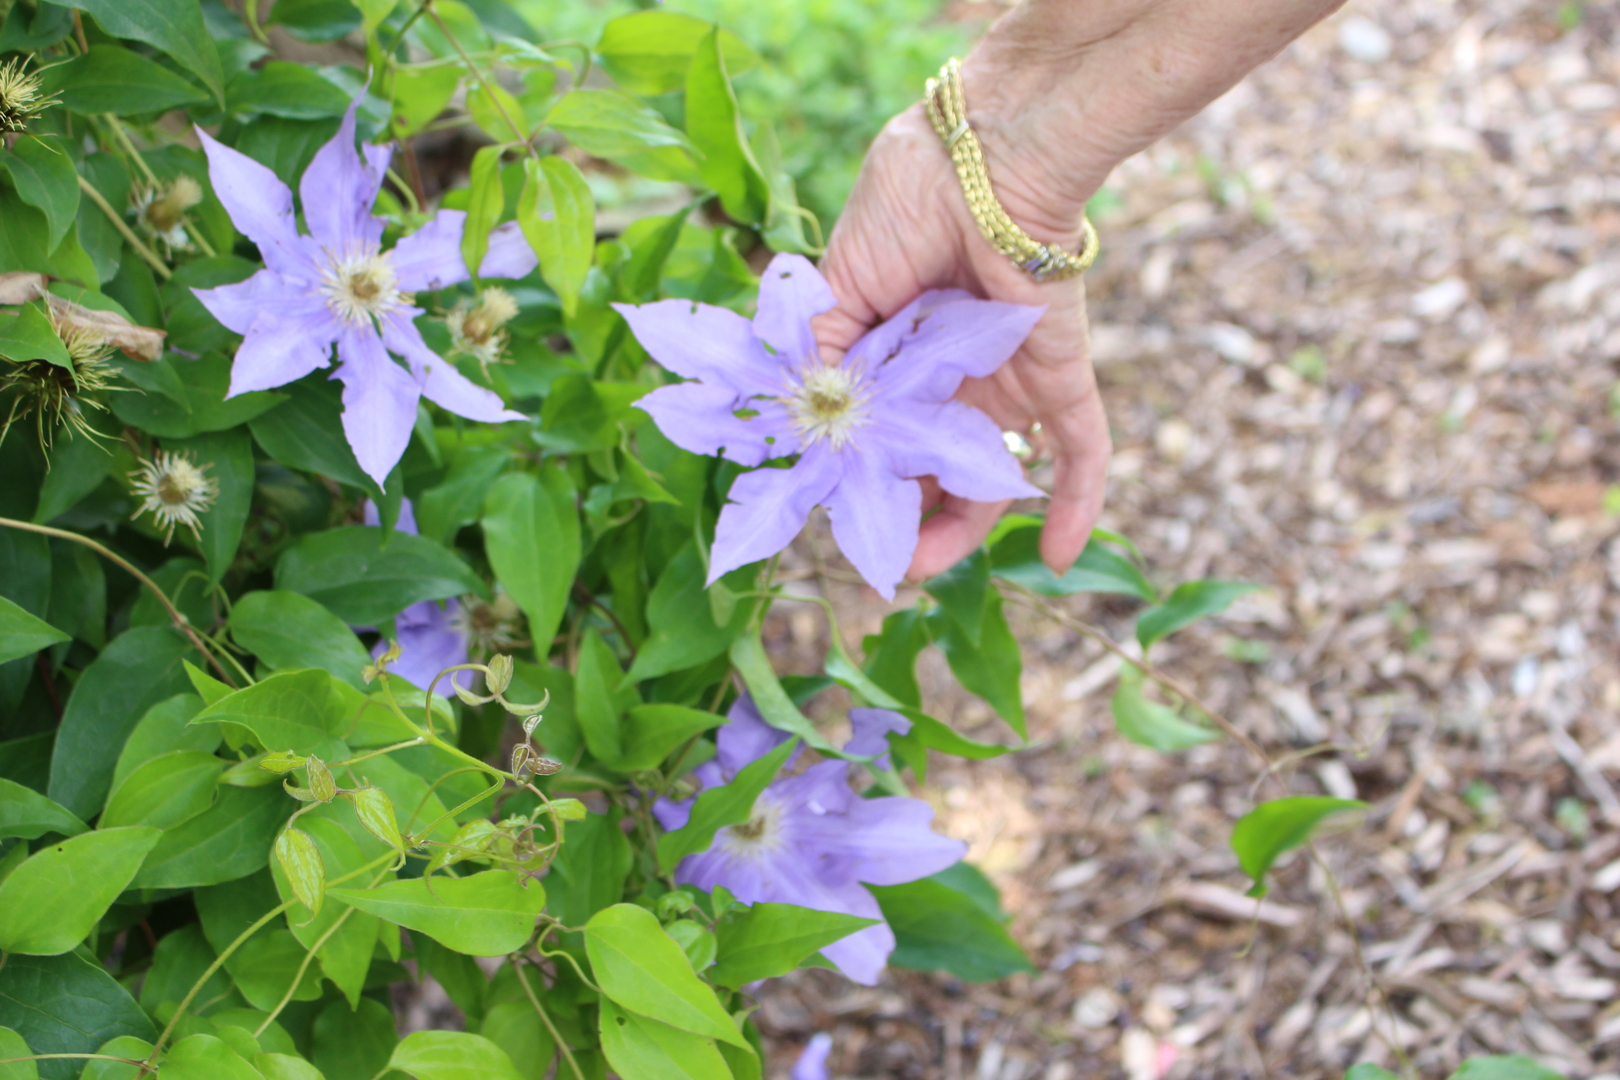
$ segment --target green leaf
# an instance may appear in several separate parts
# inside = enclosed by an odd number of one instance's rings
[[[178,1040],[163,1059],[162,1071],[165,1080],[261,1080],[258,1072],[221,1039],[210,1034],[197,1034]]]
[[[716,192],[726,213],[739,222],[757,225],[764,220],[769,196],[767,185],[744,135],[740,110],[728,77],[718,30],[715,26],[693,52],[685,83],[687,133],[702,155],[699,166],[703,181]]]
[[[193,360],[172,351],[155,363],[122,362],[122,374],[151,392],[158,379],[167,384],[157,393],[111,395],[112,413],[122,421],[167,439],[188,439],[203,433],[227,430],[276,408],[285,398],[280,392],[254,391],[226,398],[230,376],[230,360],[212,351]],[[206,349],[214,331],[205,328],[182,338],[188,315],[172,306],[169,319],[172,346]],[[175,275],[175,280],[205,260],[184,264]],[[193,297],[182,303],[198,304]]]
[[[289,921],[293,935],[305,948],[316,949],[322,973],[344,993],[352,1007],[356,1006],[363,991],[381,925],[379,920],[335,899],[323,905],[319,913],[303,917],[295,908]],[[315,844],[328,877],[335,878],[362,868],[369,860],[368,853],[336,817],[348,812],[346,808],[324,807],[298,818],[300,825]],[[278,893],[283,900],[296,899],[288,876],[278,861],[271,866]]]
[[[368,37],[388,18],[399,4],[399,0],[354,0],[355,5],[361,12],[363,21],[362,28],[364,35]]]
[[[320,756],[324,761],[338,761],[348,757],[348,749],[340,736],[348,716],[332,684],[331,676],[320,670],[284,671],[230,694],[206,708],[191,720],[191,724],[232,723],[246,727],[265,750]]]
[[[248,421],[253,436],[269,457],[288,467],[326,476],[380,498],[383,492],[374,481],[362,471],[344,436],[341,424],[341,390],[335,382],[321,378],[306,378],[281,389],[287,398],[281,405]]]
[[[23,136],[16,141],[5,161],[18,194],[24,202],[41,210],[47,220],[49,249],[54,250],[62,241],[76,219],[80,197],[77,173],[62,140],[55,136]]]
[[[490,231],[498,224],[505,205],[505,196],[500,167],[504,148],[496,145],[481,148],[475,153],[471,169],[467,210],[461,241],[461,252],[469,274],[476,279],[488,248]]]
[[[482,524],[487,555],[497,579],[527,615],[531,641],[550,641],[560,625],[581,555],[580,527],[573,486],[565,470],[548,465],[538,475],[509,473],[494,484],[485,503]]]
[[[294,1055],[275,1052],[262,1052],[254,1057],[253,1064],[264,1080],[325,1080],[323,1074],[312,1064]]]
[[[689,820],[685,826],[660,838],[657,852],[660,869],[666,873],[673,870],[685,856],[709,850],[717,829],[747,821],[757,798],[774,779],[798,743],[796,739],[789,739],[769,753],[742,768],[728,784],[702,791],[695,800]]]
[[[863,641],[863,649],[866,654],[865,673],[880,687],[895,699],[914,708],[921,706],[921,692],[915,673],[916,660],[929,641],[923,613],[914,608],[908,608],[885,616],[880,635],[868,635]]]
[[[100,809],[109,790],[117,757],[126,737],[150,707],[188,688],[181,658],[195,654],[184,637],[170,627],[136,627],[116,637],[82,673],[65,707],[53,755],[48,795],[81,818],[93,816]]]
[[[231,610],[229,625],[233,639],[271,669],[318,668],[358,689],[365,689],[361,671],[372,661],[369,654],[345,622],[321,604],[300,593],[278,590],[253,591],[240,598]]]
[[[183,750],[165,754],[147,761],[135,769],[113,790],[99,823],[100,828],[119,826],[147,826],[169,829],[207,810],[216,799],[219,777],[228,764],[210,752],[195,750]]]
[[[525,181],[518,200],[517,219],[524,234],[539,259],[542,278],[557,293],[566,315],[573,314],[595,251],[594,199],[582,175],[572,163],[560,157],[549,156],[539,160],[525,159],[524,166]]]
[[[929,971],[944,971],[970,982],[993,981],[1017,972],[1034,972],[1034,967],[1000,921],[973,896],[952,884],[943,874],[898,886],[869,886],[895,934],[898,945],[890,958],[890,966]]]
[[[1328,816],[1347,811],[1365,809],[1366,804],[1360,801],[1318,796],[1297,796],[1261,803],[1238,821],[1233,828],[1231,844],[1242,869],[1256,882],[1247,895],[1262,898],[1268,891],[1263,878],[1279,856],[1306,843],[1319,823]]]
[[[1020,649],[1004,617],[1001,597],[993,592],[987,596],[980,646],[975,646],[953,620],[945,616],[931,615],[930,625],[953,673],[964,688],[987,701],[1021,738],[1028,738],[1020,685],[1022,667]]]
[[[39,304],[31,303],[11,310],[0,309],[0,356],[18,362],[43,359],[62,367],[72,366],[67,351]]]
[[[48,833],[59,833],[65,836],[75,836],[88,830],[88,826],[77,817],[47,797],[10,779],[0,778],[0,839],[15,837],[25,840],[36,839]]]
[[[82,942],[129,882],[161,834],[159,828],[106,828],[46,846],[15,868],[0,885],[0,952],[46,955],[62,954]]]
[[[538,1019],[532,1006],[526,999],[500,1002],[490,1008],[480,1026],[480,1033],[504,1051],[511,1060],[521,1080],[544,1080],[556,1051],[555,1040]]]
[[[1040,558],[1040,524],[1012,528],[990,549],[991,572],[996,576],[1022,586],[1041,595],[1055,597],[1084,592],[1133,596],[1150,604],[1158,602],[1158,593],[1134,563],[1105,546],[1095,531],[1076,563],[1060,578],[1054,575]]]
[[[357,819],[367,831],[403,857],[408,847],[399,829],[392,800],[382,788],[369,786],[355,791],[345,796],[354,806]]]
[[[731,645],[730,654],[733,665],[741,676],[762,716],[772,726],[798,736],[807,744],[826,754],[837,756],[840,752],[819,733],[788,696],[771,666],[759,632],[755,631],[739,635]]]
[[[724,653],[746,626],[750,610],[747,604],[736,605],[726,626],[717,625],[704,592],[705,569],[695,543],[688,541],[668,563],[648,597],[646,612],[649,635],[640,647],[626,679],[634,683],[695,666]]]
[[[506,470],[511,460],[511,449],[505,446],[469,448],[456,456],[443,482],[425,491],[415,502],[415,513],[420,535],[441,543],[449,543],[459,528],[477,521],[491,487]]]
[[[403,1071],[419,1080],[523,1080],[506,1052],[489,1039],[475,1034],[446,1031],[416,1031],[406,1036],[397,1044],[389,1061],[390,1067]]]
[[[1523,1055],[1473,1057],[1466,1060],[1447,1080],[1565,1080],[1563,1075]]]
[[[624,1080],[732,1080],[733,1076],[713,1039],[692,1034],[678,1028],[618,1007],[613,1002],[604,1000],[600,1006],[599,1025],[602,1049],[612,1070]]]
[[[246,788],[226,786],[221,788],[217,801],[207,811],[166,832],[151,851],[131,885],[137,888],[193,888],[232,881],[266,867],[274,837],[293,809],[290,799],[277,787]]]
[[[154,61],[128,49],[113,45],[94,45],[85,54],[46,69],[41,76],[42,90],[58,95],[63,105],[76,112],[87,114],[112,113],[120,116],[160,113],[177,107],[207,102],[207,94]]]
[[[622,87],[636,94],[655,95],[683,90],[694,53],[703,45],[713,29],[712,24],[693,16],[667,11],[652,10],[639,12],[610,20],[604,27],[596,52],[605,68]],[[736,36],[721,30],[719,39],[727,70],[738,76],[758,64],[759,56]]]
[[[39,500],[32,519],[35,523],[46,524],[73,507],[98,487],[111,472],[115,460],[109,448],[90,439],[75,437],[56,441],[51,454],[52,468],[41,485]],[[102,434],[114,434],[104,417],[92,410],[84,418],[97,430],[107,429]]]
[[[315,965],[303,966],[309,951],[286,929],[278,927],[255,935],[226,963],[237,988],[254,1008],[267,1011],[275,1007],[291,989],[293,1001],[312,1001],[321,997],[321,976]]]
[[[198,923],[190,923],[167,934],[158,942],[153,954],[152,965],[141,983],[140,998],[142,1008],[153,1014],[166,1003],[177,1005],[199,981],[217,956]],[[228,998],[232,993],[232,985],[227,972],[217,970],[203,984],[199,999]]]
[[[144,42],[166,53],[182,66],[199,76],[219,99],[223,94],[222,70],[214,41],[205,24],[200,4],[195,0],[61,0],[67,6],[77,8],[94,17],[102,29],[112,36]]]
[[[824,947],[868,926],[877,925],[879,920],[776,903],[757,903],[740,913],[728,915],[717,924],[718,963],[709,975],[715,984],[728,987],[739,987],[758,980],[784,975]]]
[[[987,552],[981,546],[944,573],[924,583],[922,588],[939,602],[940,607],[970,644],[976,649],[980,648],[990,592],[990,566]]]
[[[443,113],[460,82],[461,72],[459,65],[452,64],[416,69],[401,67],[394,71],[392,125],[397,137],[409,137]]]
[[[190,727],[189,721],[204,705],[196,694],[182,693],[160,702],[145,713],[125,742],[114,769],[112,787],[116,788],[140,766],[158,757],[176,751],[214,751],[220,744],[220,732],[216,729]]]
[[[1144,649],[1172,633],[1202,618],[1222,612],[1239,597],[1258,591],[1263,587],[1251,583],[1205,580],[1184,583],[1178,586],[1163,603],[1143,611],[1136,623],[1136,635]]]
[[[214,504],[198,515],[201,526],[200,550],[206,561],[210,582],[217,585],[223,578],[236,556],[251,505],[256,479],[251,440],[246,429],[236,429],[207,433],[165,448],[177,451],[191,451],[198,465],[209,465],[208,475],[215,480],[218,488]]]
[[[1128,741],[1165,753],[1176,752],[1220,739],[1220,732],[1183,719],[1175,709],[1148,699],[1143,693],[1143,676],[1128,663],[1120,669],[1117,689],[1111,701],[1111,711],[1120,735]]]
[[[398,1041],[392,1009],[373,998],[362,997],[358,1009],[351,1009],[347,1002],[336,1001],[327,1006],[316,1019],[313,1030],[313,1062],[329,1080],[372,1080],[384,1072],[393,1047]]]
[[[580,644],[575,683],[576,717],[587,746],[593,756],[605,762],[613,762],[621,756],[620,718],[627,706],[640,698],[630,689],[628,699],[616,691],[623,680],[623,673],[612,650],[592,627],[587,630]]]
[[[618,904],[596,913],[584,927],[585,947],[596,979],[606,997],[631,1012],[662,1022],[694,1034],[742,1046],[747,1044],[736,1024],[716,999],[714,991],[699,979],[679,944],[671,939],[651,912],[632,904]]]
[[[126,990],[100,965],[75,952],[51,957],[10,956],[0,972],[0,1025],[18,1031],[34,1054],[80,1054],[97,1052],[104,1044],[122,1035],[151,1041],[157,1034],[150,1020]],[[68,1060],[39,1061],[41,1080],[71,1080],[79,1074],[79,1062]]]
[[[758,167],[767,187],[768,203],[762,237],[773,250],[818,255],[824,250],[808,242],[804,228],[808,222],[815,222],[819,229],[819,220],[799,207],[795,180],[783,165],[781,148],[773,125],[766,120],[758,125],[751,146]]]
[[[564,95],[547,115],[546,122],[581,150],[596,157],[614,159],[659,147],[696,149],[685,134],[667,124],[657,112],[633,98],[612,91],[591,89],[576,89]]]
[[[276,567],[275,581],[277,589],[301,593],[321,603],[349,625],[376,625],[418,601],[443,599],[483,591],[483,583],[464,562],[443,546],[425,538],[396,531],[386,537],[379,527],[355,526],[306,535],[283,553]]]
[[[934,717],[913,708],[900,708],[895,710],[912,721],[912,729],[906,735],[890,734],[890,742],[899,759],[913,768],[920,782],[926,779],[927,760],[926,751],[930,749],[970,760],[988,760],[1007,754],[1012,748],[971,739],[959,733]]]
[[[646,704],[633,707],[624,726],[623,752],[609,763],[620,771],[631,772],[655,768],[672,752],[685,741],[726,722],[724,717],[705,711],[672,704]]]
[[[58,642],[70,640],[70,636],[31,614],[4,597],[0,595],[0,663],[31,655]]]
[[[587,814],[584,820],[568,825],[564,844],[552,865],[547,879],[549,911],[566,925],[580,926],[594,913],[623,899],[626,881],[634,861],[634,854],[629,841],[619,826],[620,816],[616,814]]]
[[[593,382],[587,375],[570,373],[559,376],[554,380],[541,412],[541,429],[536,438],[545,448],[565,453],[581,453],[611,449],[622,440],[621,424],[640,420],[641,414],[630,411],[629,404],[645,392],[643,388],[619,383]],[[592,281],[603,281],[601,273],[593,271]],[[608,312],[608,318],[619,320],[616,313]],[[589,309],[580,308],[581,317]]]
[[[522,947],[532,935],[536,918],[545,904],[545,891],[537,881],[524,885],[522,875],[510,871],[492,870],[462,878],[442,877],[393,881],[371,889],[331,888],[327,894],[385,920],[426,934],[452,950],[477,956],[504,956]]]
[[[232,79],[227,91],[227,110],[235,114],[260,113],[295,120],[309,120],[342,117],[349,103],[349,97],[332,82],[305,65],[270,59],[259,68],[244,71]]]
[[[282,832],[272,847],[278,868],[288,881],[295,897],[314,916],[319,915],[324,900],[325,888],[325,872],[320,853],[313,839],[306,832],[290,826]]]
[[[8,1028],[0,1028],[0,1059],[27,1058],[33,1053],[19,1034]],[[0,1080],[36,1080],[39,1076],[37,1062],[25,1060],[0,1066]]]

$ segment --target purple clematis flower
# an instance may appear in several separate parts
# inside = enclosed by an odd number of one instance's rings
[[[752,322],[726,309],[680,300],[616,306],[646,350],[668,370],[693,381],[657,389],[637,402],[672,442],[694,453],[722,455],[745,466],[798,454],[791,469],[761,469],[736,478],[718,523],[710,564],[710,583],[726,572],[780,551],[797,535],[814,505],[826,505],[838,545],[865,579],[889,600],[912,560],[919,532],[922,492],[916,478],[933,475],[950,494],[985,502],[1044,494],[1026,481],[998,426],[983,412],[951,399],[965,377],[987,377],[1011,357],[1046,309],[980,300],[961,290],[929,291],[867,334],[835,365],[821,360],[809,320],[836,305],[828,284],[803,256],[781,254],[773,259],[761,280],[757,313]]]
[[[423,600],[406,608],[395,617],[395,628],[400,654],[389,667],[389,672],[426,691],[443,669],[469,662],[469,638],[460,618],[461,606],[458,600],[451,598],[441,601]],[[452,692],[451,679],[464,688],[472,686],[472,672],[455,672],[449,677],[437,680],[433,693],[447,698]],[[399,532],[415,535],[418,531],[411,502],[407,499],[402,502],[396,528]],[[374,503],[368,499],[364,507],[364,523],[375,528],[380,525],[380,515]],[[373,658],[381,656],[389,646],[389,641],[381,640],[371,648]]]
[[[334,377],[343,382],[344,431],[362,469],[381,485],[410,440],[420,396],[468,419],[493,422],[526,419],[522,414],[505,409],[497,394],[475,385],[427,347],[412,320],[423,311],[411,305],[411,292],[448,286],[469,277],[459,249],[466,213],[447,209],[386,252],[379,248],[385,222],[371,214],[392,150],[367,144],[362,155],[355,147],[355,100],[334,137],[317,152],[301,180],[300,192],[308,234],[297,232],[291,191],[266,167],[197,130],[209,160],[210,182],[236,227],[258,247],[267,267],[239,284],[192,291],[223,325],[245,338],[235,357],[227,396],[282,386],[328,365],[334,342],[341,363]],[[495,228],[479,276],[515,279],[533,271],[538,261],[514,222]]]
[[[863,884],[897,885],[927,877],[959,862],[967,845],[931,831],[932,808],[922,800],[903,797],[862,798],[849,787],[847,761],[830,760],[812,766],[799,775],[778,777],[759,795],[749,821],[718,830],[708,851],[684,858],[676,870],[676,881],[709,890],[722,884],[744,903],[776,902],[882,920],[881,908]],[[705,788],[728,784],[740,770],[790,737],[766,724],[747,695],[738,698],[718,736],[718,755],[692,772]],[[875,985],[896,942],[892,930],[884,923],[861,930],[821,950],[852,981]],[[908,731],[910,720],[882,709],[855,709],[850,714],[855,733],[847,749],[870,752],[881,747],[886,731]],[[665,830],[679,829],[689,820],[692,803],[660,799],[653,811]]]
[[[829,1080],[829,1072],[826,1063],[833,1046],[832,1036],[825,1032],[819,1032],[811,1037],[791,1071],[789,1080]]]

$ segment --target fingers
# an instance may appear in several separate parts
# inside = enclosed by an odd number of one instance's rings
[[[911,581],[922,581],[945,571],[979,547],[1009,505],[1010,501],[991,503],[972,502],[946,494],[941,501],[941,509],[922,525],[915,554],[907,576]]]
[[[1106,492],[1107,469],[1111,450],[1111,439],[1100,398],[1094,390],[1079,405],[1042,423],[1044,432],[1054,449],[1054,484],[1042,534],[1041,551],[1043,560],[1056,575],[1064,575],[1081,553],[1100,514]]]

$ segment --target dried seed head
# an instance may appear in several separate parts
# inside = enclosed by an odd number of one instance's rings
[[[39,76],[25,72],[26,59],[15,59],[0,67],[0,132],[21,132],[46,108],[56,103],[56,97],[42,94]]]
[[[521,611],[515,601],[506,593],[498,591],[491,602],[474,596],[462,597],[452,621],[454,629],[468,639],[470,651],[477,656],[504,652],[524,643],[521,637]]]
[[[512,751],[510,761],[510,771],[520,783],[528,780],[535,772],[535,766],[538,756],[532,748],[525,743],[516,745]]]
[[[174,250],[190,250],[192,244],[185,228],[185,213],[203,200],[203,191],[197,181],[188,175],[180,174],[166,185],[147,187],[135,196],[135,214],[137,222],[150,234]]]
[[[140,469],[130,474],[132,492],[143,499],[133,517],[151,511],[159,528],[165,530],[165,546],[171,541],[176,524],[184,523],[199,539],[201,525],[198,514],[210,508],[218,494],[218,483],[204,474],[209,464],[198,466],[189,458],[189,452],[177,454],[161,450],[153,460],[139,459]]]
[[[446,322],[451,334],[453,352],[470,356],[478,360],[487,375],[488,364],[508,362],[502,354],[508,338],[503,326],[518,313],[518,305],[510,293],[498,287],[489,287],[483,291],[476,306],[469,305],[465,299],[447,314]]]

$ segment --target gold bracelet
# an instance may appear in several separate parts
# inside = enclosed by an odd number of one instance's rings
[[[1100,243],[1094,228],[1082,212],[1080,253],[1073,254],[1057,246],[1036,241],[1013,222],[994,194],[980,142],[967,118],[958,59],[952,58],[944,64],[938,77],[927,80],[925,98],[928,115],[952,159],[970,211],[985,239],[1036,281],[1059,280],[1078,276],[1094,262]]]

